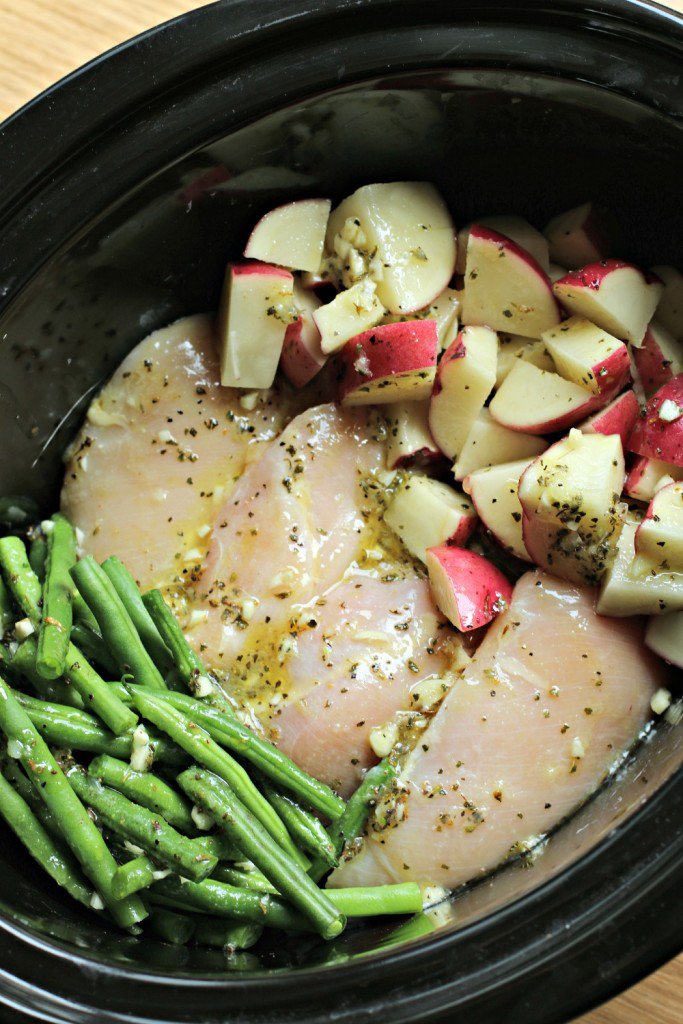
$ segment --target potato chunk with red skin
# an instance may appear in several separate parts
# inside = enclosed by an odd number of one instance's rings
[[[435,321],[426,319],[381,325],[357,335],[348,341],[339,354],[339,382],[338,397],[343,405],[387,404],[400,400],[419,400],[427,398],[431,392],[435,376],[438,347],[437,327]]]
[[[460,631],[466,632],[487,624],[508,606],[512,593],[512,586],[504,575],[481,555],[464,548],[443,545],[427,549],[427,565],[433,597],[440,610]]]

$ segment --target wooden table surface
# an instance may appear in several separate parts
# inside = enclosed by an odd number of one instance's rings
[[[156,24],[203,5],[191,0],[109,0],[105,3],[94,3],[90,0],[0,0],[0,121],[50,84],[98,54],[127,38]],[[583,1017],[574,1024],[683,1024],[683,957],[679,957],[646,980],[604,1006]],[[670,6],[683,12],[683,0],[670,0]]]

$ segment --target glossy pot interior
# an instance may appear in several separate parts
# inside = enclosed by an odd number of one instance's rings
[[[215,308],[225,261],[241,252],[249,225],[274,203],[315,193],[340,197],[362,182],[403,178],[430,179],[441,188],[460,225],[481,213],[519,213],[541,228],[551,214],[591,198],[611,209],[618,232],[615,254],[648,263],[681,262],[682,99],[680,91],[680,24],[633,4],[607,3],[599,16],[574,3],[521,5],[514,18],[503,4],[463,4],[330,3],[221,3],[182,19],[66,83],[5,127],[0,139],[7,190],[0,204],[0,492],[30,492],[50,511],[57,500],[62,452],[79,424],[89,397],[133,345],[153,329],[183,314]],[[681,859],[681,734],[661,723],[610,786],[560,829],[534,863],[514,864],[458,895],[434,915],[435,932],[405,947],[391,943],[394,923],[355,929],[331,948],[314,943],[264,946],[258,977],[228,975],[222,955],[118,936],[73,908],[39,875],[18,845],[3,837],[0,906],[3,951],[0,1000],[8,1019],[32,1006],[35,1019],[113,1021],[132,1011],[138,1020],[279,1021],[453,1020],[550,1022],[568,1018],[672,954],[680,941],[680,901],[673,884]]]

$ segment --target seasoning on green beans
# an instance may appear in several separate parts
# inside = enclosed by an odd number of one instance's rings
[[[89,774],[107,786],[115,789],[131,800],[156,813],[160,814],[169,824],[183,832],[195,834],[197,830],[192,819],[190,803],[179,792],[162,779],[150,772],[140,772],[135,770],[127,763],[107,755],[102,755],[93,759],[88,768]]]
[[[37,671],[46,679],[57,679],[64,673],[72,623],[72,583],[69,572],[76,560],[76,538],[74,529],[67,518],[57,512],[50,521],[51,527],[47,535],[47,553],[42,598],[42,613],[39,626],[38,651],[36,662]]]
[[[182,680],[195,696],[204,696],[212,691],[214,687],[201,660],[187,641],[176,619],[159,590],[153,590],[144,594],[142,598],[143,605],[163,640],[166,648],[170,652],[176,669]]]
[[[122,602],[145,648],[157,667],[165,674],[173,666],[173,658],[143,600],[137,585],[132,575],[117,557],[111,556],[104,561],[101,567],[113,586]]]

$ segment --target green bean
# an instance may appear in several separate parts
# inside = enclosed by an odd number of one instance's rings
[[[204,850],[217,858],[219,862],[240,862],[244,860],[244,855],[228,839],[222,832],[217,832],[209,835],[203,835],[199,836],[194,839],[195,844],[202,847]]]
[[[101,785],[97,780],[87,775],[79,769],[73,769],[67,775],[68,780],[82,801],[94,809],[105,826],[141,848],[162,864],[195,881],[201,881],[217,867],[217,859],[195,845],[192,840],[178,832],[160,816],[133,802],[115,790]]]
[[[62,831],[52,812],[41,799],[19,764],[11,758],[8,758],[1,763],[1,770],[4,777],[16,790],[48,833],[60,843],[63,843]]]
[[[1,576],[0,577],[0,639],[11,629],[17,619],[17,617],[10,593]]]
[[[380,940],[377,948],[385,948],[396,944],[410,941],[434,932],[436,929],[436,925],[430,916],[424,913],[419,913],[409,919],[398,926],[390,933]],[[367,952],[373,952],[372,949]]]
[[[259,870],[242,870],[227,864],[219,864],[212,874],[212,879],[242,888],[264,893],[270,893],[278,896],[278,891]]]
[[[160,590],[152,590],[142,596],[143,607],[153,622],[155,628],[163,639],[165,649],[171,653],[172,661],[183,683],[194,693],[201,694],[202,684],[212,686],[211,682],[200,658],[188,643],[173,613],[166,603]]]
[[[0,814],[39,865],[62,887],[75,899],[88,907],[92,907],[93,892],[87,883],[74,859],[55,842],[17,791],[4,776],[0,774]]]
[[[72,607],[72,582],[68,572],[76,561],[76,538],[74,530],[67,518],[58,513],[52,516],[52,528],[47,537],[47,556],[44,580],[36,666],[40,675],[49,680],[59,678],[64,672],[73,618]]]
[[[71,581],[72,589],[72,600],[73,620],[75,624],[82,625],[97,633],[98,629],[97,621],[86,603],[73,583]]]
[[[102,726],[94,716],[73,707],[39,700],[15,690],[15,696],[46,741],[54,746],[99,754],[109,754],[114,757],[127,758],[131,756],[133,744],[133,730],[117,736]],[[179,749],[162,735],[147,728],[156,760],[179,766],[186,764],[187,760]]]
[[[117,790],[125,796],[149,810],[161,815],[169,824],[183,832],[193,834],[197,831],[191,815],[191,808],[186,799],[159,777],[149,772],[140,772],[133,769],[129,764],[106,755],[102,755],[92,760],[89,766],[89,774],[104,784]]]
[[[198,915],[192,941],[200,945],[237,950],[247,949],[253,946],[261,936],[263,930],[259,925],[247,923],[231,924],[224,919]]]
[[[38,505],[31,497],[16,495],[6,495],[0,499],[0,527],[10,531],[25,529],[38,521],[40,515]]]
[[[174,663],[171,654],[144,603],[137,585],[132,575],[118,558],[111,556],[103,562],[101,567],[109,579],[126,609],[146,650],[159,670],[165,675]]]
[[[10,658],[9,665],[11,672],[25,678],[40,697],[45,700],[64,704],[83,709],[83,702],[81,696],[75,689],[62,680],[47,681],[37,672],[36,661],[38,645],[34,636],[28,636],[16,649]]]
[[[323,824],[309,811],[303,808],[290,797],[280,792],[265,779],[259,778],[259,784],[264,794],[286,826],[292,838],[297,845],[315,856],[320,856],[332,867],[336,867],[338,863],[333,844]]]
[[[260,738],[247,727],[236,721],[227,719],[221,711],[204,702],[197,701],[187,695],[171,692],[162,695],[162,699],[176,709],[185,713],[210,734],[215,741],[251,763],[278,786],[294,794],[306,804],[334,821],[344,813],[345,803],[328,786],[309,775],[272,744]]]
[[[243,803],[264,826],[278,843],[301,862],[301,855],[292,842],[286,828],[270,805],[253,783],[244,769],[201,728],[166,702],[161,695],[153,694],[140,687],[130,686],[129,690],[135,706],[142,716],[152,722],[199,763],[226,780],[239,796]]]
[[[45,568],[47,556],[47,540],[41,531],[35,535],[31,541],[29,549],[29,564],[40,581],[43,582],[45,575]]]
[[[107,649],[97,629],[97,622],[94,629],[82,621],[78,621],[72,626],[71,637],[72,643],[84,654],[88,662],[97,664],[109,677],[116,677],[118,673],[118,666]],[[74,612],[76,612],[76,604],[74,604]]]
[[[118,866],[112,880],[112,891],[114,896],[119,899],[124,898],[149,887],[155,880],[155,869],[148,857],[141,855],[123,864]]]
[[[42,587],[40,581],[31,568],[24,543],[19,538],[12,536],[0,537],[0,568],[6,583],[15,601],[24,614],[30,617],[34,625],[38,625],[41,613]]]
[[[71,684],[81,695],[85,707],[93,710],[104,723],[118,736],[134,727],[139,719],[129,706],[123,703],[112,688],[99,675],[74,645],[70,643],[67,652],[65,681]]]
[[[85,705],[92,708],[109,728],[118,735],[136,723],[137,717],[120,700],[87,662],[81,653],[73,644],[69,643],[67,648],[65,677],[83,697]],[[23,542],[13,537],[0,538],[0,567],[16,602],[30,618],[36,628],[40,626],[41,612],[40,604],[42,588],[38,579],[30,567]]]
[[[360,917],[419,913],[422,909],[422,898],[419,886],[413,882],[388,885],[382,885],[374,887],[342,888],[325,890],[330,899],[339,910],[348,917]]]
[[[376,804],[383,789],[397,775],[397,767],[386,757],[385,759],[367,771],[361,783],[348,801],[343,815],[331,825],[328,831],[336,857],[340,856],[346,843],[350,843],[360,835],[364,828],[371,810]],[[309,870],[310,877],[317,881],[329,870],[329,864],[322,858],[317,858]]]
[[[74,792],[62,771],[39,734],[5,682],[0,677],[0,727],[7,737],[9,754],[20,760],[31,782],[60,825],[65,840],[106,904],[118,924],[126,928],[144,919],[147,913],[141,901],[134,897],[121,901],[114,899],[111,889],[111,881],[117,865],[89,814]]]
[[[223,779],[194,765],[178,777],[178,784],[188,795],[209,812],[219,826],[278,890],[284,896],[307,918],[324,938],[331,939],[340,934],[345,925],[345,919],[336,909],[324,892],[320,890],[301,867],[280,848],[261,824],[240,801]]]
[[[242,889],[209,879],[196,883],[170,876],[165,879],[155,883],[149,891],[150,902],[156,903],[163,901],[163,905],[183,911],[196,911],[292,932],[305,932],[311,930],[305,918],[278,897]]]
[[[106,573],[91,556],[86,556],[70,569],[72,578],[97,620],[101,635],[115,659],[121,674],[132,674],[138,684],[154,689],[165,690],[165,684],[162,676],[150,657],[122,601]]]
[[[147,924],[150,930],[159,938],[174,945],[186,945],[192,937],[195,930],[195,922],[189,916],[166,909],[157,907],[151,913]]]

